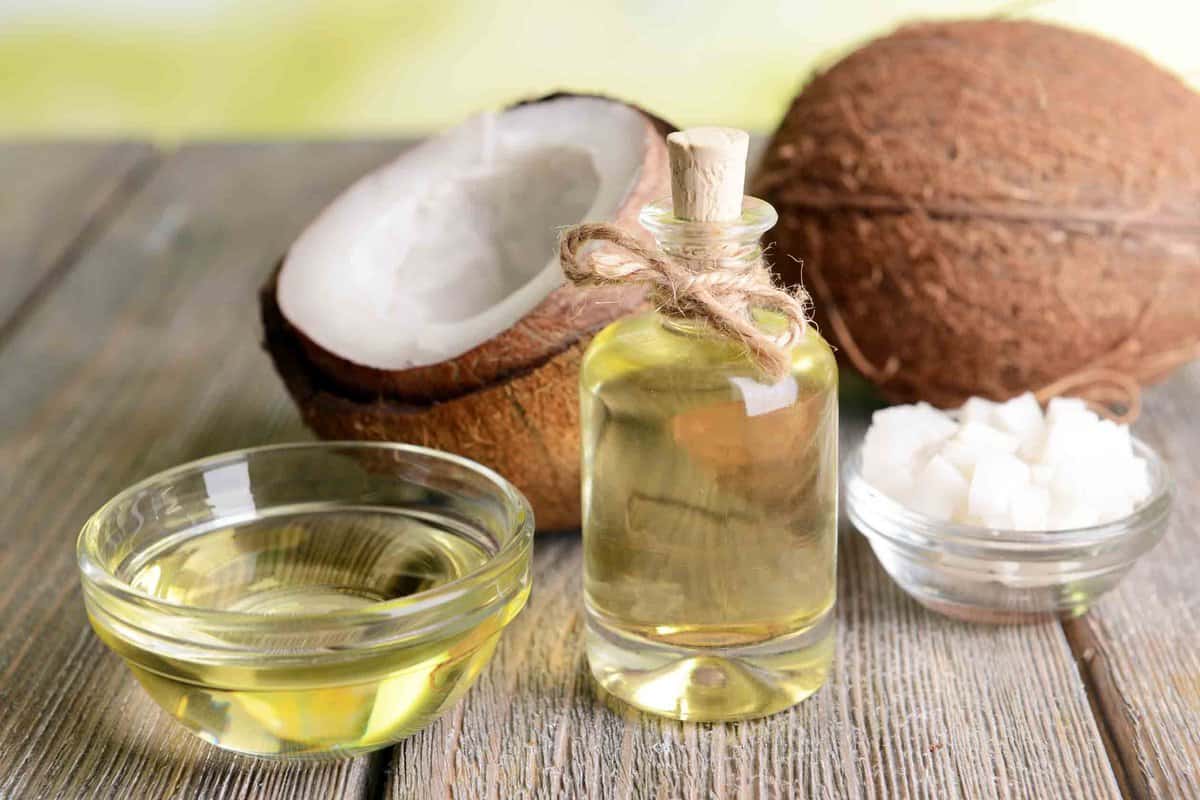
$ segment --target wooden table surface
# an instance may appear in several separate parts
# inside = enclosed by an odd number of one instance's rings
[[[581,635],[579,536],[538,538],[534,594],[474,690],[438,723],[389,750],[352,761],[322,764],[271,763],[228,754],[193,738],[157,709],[88,627],[76,575],[74,540],[83,520],[109,496],[136,480],[184,460],[248,445],[309,438],[260,345],[255,291],[290,241],[341,187],[402,149],[394,143],[195,144],[166,152],[141,143],[0,144],[0,798],[175,798],[722,797],[1011,798],[1200,797],[1200,504],[1200,365],[1149,392],[1137,432],[1168,459],[1180,490],[1171,529],[1164,542],[1086,617],[1068,623],[1020,627],[973,626],[932,615],[904,596],[888,579],[857,532],[842,526],[837,668],[821,693],[791,711],[757,722],[702,726],[658,720],[600,704],[586,674]],[[845,440],[861,435],[866,409],[843,407]]]

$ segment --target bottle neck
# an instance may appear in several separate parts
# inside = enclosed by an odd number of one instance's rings
[[[660,249],[680,262],[702,269],[748,270],[760,266],[762,257],[761,236],[777,222],[777,213],[768,203],[753,197],[744,197],[741,218],[726,222],[698,222],[678,219],[674,215],[670,200],[662,200],[646,206],[640,216],[640,223],[652,233]]]

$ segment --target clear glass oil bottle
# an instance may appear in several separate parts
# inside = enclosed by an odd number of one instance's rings
[[[618,321],[594,338],[582,365],[583,509],[588,658],[594,677],[606,691],[642,710],[684,720],[716,721],[759,717],[787,708],[814,693],[827,678],[833,657],[837,512],[837,370],[831,349],[811,326],[791,351],[791,374],[778,381],[765,380],[741,344],[715,335],[703,322],[670,319],[652,311]],[[640,218],[668,255],[704,236],[753,260],[762,256],[756,242],[776,221],[775,211],[765,202],[745,197],[741,220],[700,225],[674,218],[670,201],[649,205]],[[753,312],[760,328],[783,330],[784,320],[770,312]]]

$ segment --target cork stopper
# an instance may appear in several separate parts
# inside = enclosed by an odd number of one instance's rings
[[[718,127],[698,127],[668,134],[667,141],[671,173],[673,212],[676,218],[689,221],[714,222],[730,222],[741,217],[749,138],[747,133],[737,129]]]

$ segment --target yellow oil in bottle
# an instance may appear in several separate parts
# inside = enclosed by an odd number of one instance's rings
[[[93,614],[92,622],[103,639],[125,659],[140,682],[160,704],[193,731],[219,746],[264,756],[315,757],[350,754],[384,745],[420,728],[458,698],[490,656],[503,626],[524,605],[524,592],[479,625],[453,627],[441,636],[417,636],[381,647],[333,649],[317,658],[263,658],[260,662],[223,659],[223,641],[213,641],[211,657],[177,656],[160,647],[150,649]],[[432,589],[479,569],[492,555],[478,540],[450,526],[392,511],[331,509],[327,512],[273,516],[233,527],[176,535],[131,559],[118,575],[137,591],[180,606],[277,617],[280,631],[295,623],[301,642],[306,635],[300,617],[363,609]]]
[[[811,327],[791,352],[791,374],[774,383],[763,382],[740,344],[711,335],[701,323],[677,322],[649,313],[616,322],[595,338],[583,363],[581,383],[584,466],[584,549],[589,663],[598,682],[609,692],[643,710],[686,720],[726,720],[761,716],[786,708],[812,694],[826,679],[833,658],[837,505],[837,370],[830,348]],[[782,321],[758,311],[759,325],[769,329]]]

